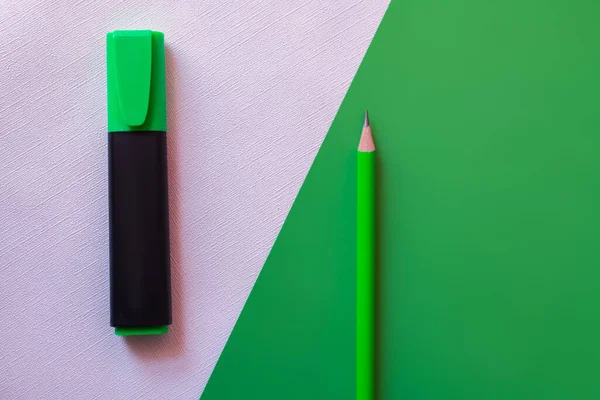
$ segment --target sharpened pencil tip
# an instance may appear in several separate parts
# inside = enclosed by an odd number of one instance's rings
[[[375,147],[371,130],[369,118],[367,110],[365,113],[365,119],[359,144],[358,149],[359,152],[371,152],[375,151]]]

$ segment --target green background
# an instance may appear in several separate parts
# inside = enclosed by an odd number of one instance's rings
[[[369,109],[378,147],[379,175],[379,395],[382,400],[411,399],[600,399],[600,177],[600,2],[589,0],[557,1],[393,0],[370,48],[320,150],[201,399],[353,399],[355,381],[355,189],[356,150],[365,107]]]

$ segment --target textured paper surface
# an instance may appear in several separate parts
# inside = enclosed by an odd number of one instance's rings
[[[0,396],[4,399],[195,399],[201,393],[287,213],[387,6],[387,0],[355,1],[212,1],[196,2],[136,1],[10,1],[0,4],[0,71],[0,191]],[[105,57],[105,32],[116,29],[153,29],[165,31],[167,47],[168,111],[174,325],[169,336],[125,340],[114,336],[108,320],[108,258]]]

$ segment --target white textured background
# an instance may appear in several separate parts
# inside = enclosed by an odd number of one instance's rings
[[[125,0],[2,0],[0,8],[0,399],[198,399],[203,389],[313,159],[386,8],[389,0],[238,0],[171,1]],[[105,55],[105,32],[116,29],[153,29],[165,32],[167,55],[170,202],[174,324],[169,336],[125,339],[115,337],[109,325]]]

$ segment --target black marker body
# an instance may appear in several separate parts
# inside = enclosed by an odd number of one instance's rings
[[[166,132],[156,131],[131,131],[127,132],[108,132],[109,179],[110,276],[111,327],[145,327],[169,325],[172,321],[171,310],[167,169]]]

